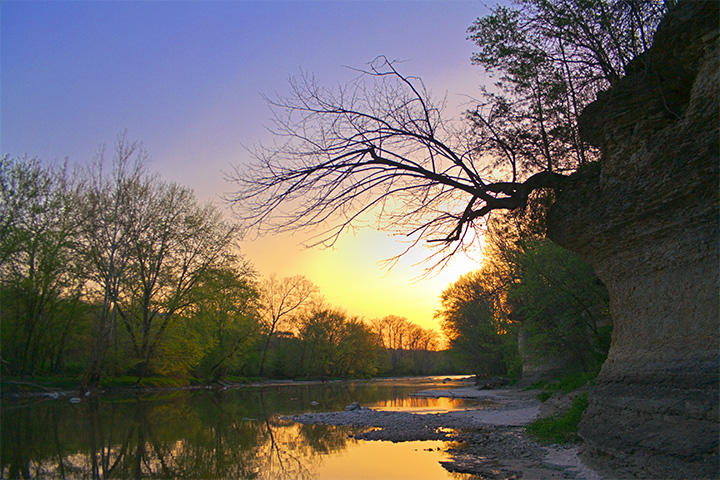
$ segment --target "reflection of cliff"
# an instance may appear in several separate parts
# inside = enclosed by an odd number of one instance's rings
[[[554,241],[584,256],[610,291],[613,332],[612,345],[579,431],[598,460],[601,454],[631,462],[638,469],[655,477],[718,477],[718,377],[719,321],[718,274],[719,269],[718,216],[719,117],[718,112],[718,2],[680,1],[658,29],[652,50],[632,63],[625,78],[586,109],[580,121],[585,138],[602,150],[602,164],[588,166],[575,174],[551,211],[549,233]]]

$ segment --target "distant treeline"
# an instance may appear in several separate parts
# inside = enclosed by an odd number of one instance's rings
[[[198,203],[191,190],[145,172],[145,153],[140,145],[119,138],[109,163],[100,150],[97,161],[83,171],[74,172],[33,159],[0,158],[0,303],[1,369],[3,377],[65,376],[96,386],[106,378],[162,376],[177,379],[215,379],[231,376],[314,377],[367,377],[377,375],[452,373],[455,366],[439,351],[437,333],[423,329],[400,317],[389,316],[369,323],[326,305],[315,286],[303,277],[261,279],[238,253],[239,226],[225,220],[215,205]]]

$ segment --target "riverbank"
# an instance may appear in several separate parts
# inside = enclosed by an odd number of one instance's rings
[[[359,440],[369,440],[399,442],[422,440],[440,440],[452,443],[448,450],[453,459],[441,464],[451,472],[474,474],[484,479],[516,479],[557,480],[562,479],[601,480],[601,475],[586,466],[578,456],[578,447],[574,445],[543,445],[529,439],[524,432],[524,426],[540,416],[541,404],[535,397],[537,393],[513,388],[498,390],[479,390],[473,386],[447,390],[429,390],[417,392],[413,396],[438,398],[443,397],[482,400],[483,407],[479,409],[427,414],[408,412],[380,411],[357,405],[348,406],[347,411],[335,412],[309,413],[279,418],[303,424],[319,424],[356,427],[357,431],[353,436]]]
[[[8,400],[39,398],[68,399],[76,397],[88,397],[136,394],[165,393],[204,390],[217,390],[222,391],[231,389],[252,387],[256,388],[306,385],[315,385],[336,384],[346,382],[395,382],[428,380],[460,382],[467,384],[473,383],[474,377],[462,375],[444,376],[380,377],[369,379],[280,379],[253,377],[236,378],[232,380],[195,381],[181,384],[176,381],[160,377],[148,377],[140,381],[127,377],[120,380],[114,379],[110,382],[101,386],[88,389],[84,388],[77,379],[28,380],[4,379],[0,380],[0,398]]]

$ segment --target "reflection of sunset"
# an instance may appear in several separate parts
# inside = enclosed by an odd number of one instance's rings
[[[303,274],[318,286],[328,302],[333,306],[344,309],[351,315],[361,316],[367,319],[380,318],[390,314],[403,316],[425,328],[440,329],[433,315],[438,306],[438,298],[444,289],[461,275],[479,267],[480,256],[479,251],[456,254],[443,269],[423,278],[424,270],[432,264],[424,263],[431,253],[424,245],[417,246],[403,256],[389,272],[382,261],[404,252],[407,247],[401,240],[370,229],[362,229],[353,234],[349,233],[342,236],[333,249],[306,249],[299,245],[303,237],[280,236],[260,238],[242,245],[243,252],[263,275],[275,272],[280,277]]]
[[[408,396],[409,397],[401,397],[385,400],[369,406],[375,410],[400,411],[425,414],[434,413],[441,413],[451,411],[482,408],[485,404],[478,401],[441,397],[437,398]]]
[[[402,479],[415,480],[453,478],[451,474],[441,466],[440,461],[448,459],[444,453],[445,443],[440,441],[420,441],[396,443],[380,441],[359,442],[355,448],[327,457],[318,471],[318,479],[354,479],[361,480],[386,479],[390,478],[398,480]]]

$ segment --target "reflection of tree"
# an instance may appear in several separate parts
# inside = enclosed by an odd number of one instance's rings
[[[79,406],[57,401],[13,408],[3,404],[1,465],[0,478],[91,478],[95,479],[156,478],[276,479],[311,478],[325,454],[346,448],[348,442],[346,429],[323,426],[301,426],[289,421],[279,421],[274,416],[285,406],[287,390],[264,396],[257,389],[244,392],[228,392],[224,394],[180,395],[174,397],[148,400],[84,401]]]
[[[299,445],[295,443],[296,435],[284,435],[287,429],[276,429],[267,417],[264,422],[269,441],[262,445],[259,453],[264,451],[265,462],[262,471],[264,477],[276,479],[303,479],[312,477],[312,470],[303,464],[303,460],[306,460],[302,454],[302,448],[297,448]],[[282,448],[291,446],[296,448]]]
[[[327,454],[344,450],[347,446],[349,440],[355,444],[356,440],[350,438],[344,429],[340,430],[336,426],[313,424],[299,424],[299,432],[306,443],[315,454]]]

